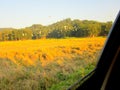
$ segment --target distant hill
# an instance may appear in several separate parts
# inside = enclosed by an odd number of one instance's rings
[[[23,28],[18,29],[12,28],[0,28],[0,41],[13,40],[22,40],[33,39],[50,38],[57,38],[74,37],[89,37],[102,36],[106,36],[108,33],[112,25],[112,22],[111,21],[107,22],[101,22],[89,20],[77,20],[79,19],[72,20],[69,18],[62,20],[47,26],[44,26],[40,24],[34,24],[31,26]]]
[[[0,28],[0,31],[7,30],[11,30],[15,28]]]

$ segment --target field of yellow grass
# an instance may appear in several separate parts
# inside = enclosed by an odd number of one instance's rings
[[[12,41],[0,42],[0,58],[3,58],[11,60],[15,63],[19,65],[19,64],[30,65],[35,65],[36,61],[36,60],[40,60],[43,67],[44,66],[51,62],[56,61],[60,64],[62,64],[62,60],[64,60],[64,58],[72,58],[76,56],[74,55],[82,55],[84,51],[89,51],[89,53],[92,53],[96,51],[97,50],[101,49],[104,43],[105,38],[99,37],[95,38],[78,38],[60,39],[48,39],[44,40],[44,39],[39,40],[35,40],[19,41]]]
[[[104,37],[95,37],[93,38],[75,38],[55,39],[44,39],[36,40],[10,41],[0,42],[0,90],[65,90],[71,85],[79,79],[83,77],[91,71],[95,67],[97,60],[97,59],[104,44],[106,38]]]

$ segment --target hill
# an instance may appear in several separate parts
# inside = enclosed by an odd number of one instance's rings
[[[34,39],[49,38],[57,38],[74,37],[91,37],[102,36],[106,36],[108,33],[112,25],[112,22],[101,22],[85,20],[81,20],[75,19],[77,20],[71,20],[69,17],[68,19],[62,20],[50,25],[46,26],[44,26],[40,24],[35,24],[29,27],[27,27],[19,29],[14,29],[10,28],[6,29],[0,29],[3,31],[0,31],[0,41],[5,41],[22,40]]]

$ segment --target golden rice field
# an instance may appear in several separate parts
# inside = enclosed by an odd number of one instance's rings
[[[47,39],[19,41],[8,41],[0,42],[0,90],[65,90],[79,79],[83,77],[87,74],[92,70],[93,70],[96,64],[102,48],[106,39],[105,37],[96,37],[92,38],[76,38],[56,39]]]
[[[52,62],[56,61],[60,64],[62,64],[62,60],[64,60],[64,58],[72,58],[76,56],[74,55],[82,55],[84,51],[89,51],[89,53],[92,53],[96,51],[97,50],[101,49],[102,45],[103,46],[105,38],[99,37],[95,38],[78,38],[60,39],[48,39],[44,40],[44,39],[39,40],[35,40],[19,41],[12,41],[0,42],[0,58],[3,58],[8,59],[19,65],[19,64],[30,65],[35,65],[36,61],[36,60],[40,60],[42,65],[43,66],[44,66],[49,63]]]

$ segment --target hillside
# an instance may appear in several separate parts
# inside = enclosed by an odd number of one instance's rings
[[[6,41],[23,40],[37,39],[46,38],[57,38],[74,37],[90,37],[103,36],[107,36],[108,33],[112,25],[112,22],[102,22],[86,20],[81,20],[75,19],[77,20],[71,20],[69,17],[68,19],[62,20],[47,26],[44,26],[40,24],[33,24],[32,26],[19,29],[11,29],[13,28],[9,29],[10,28],[6,29],[2,29],[2,31],[0,31],[0,41]]]

